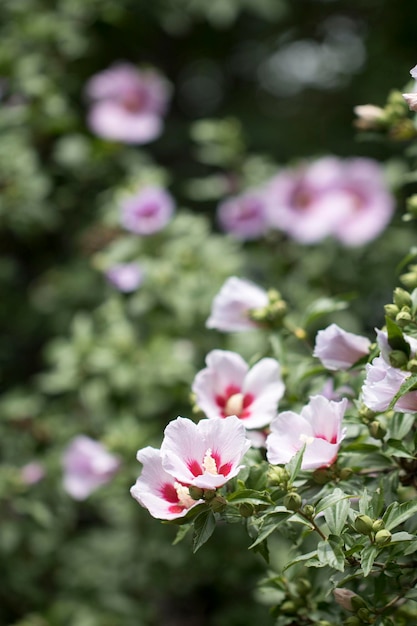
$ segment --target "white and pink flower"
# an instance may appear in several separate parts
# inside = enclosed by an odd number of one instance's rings
[[[163,124],[162,119],[168,105],[171,89],[165,78],[154,70],[140,70],[130,63],[119,63],[93,76],[87,83],[86,93],[91,103],[88,118],[88,125],[95,134],[104,138],[129,143],[144,144],[156,139],[162,132]]]
[[[109,482],[118,469],[120,464],[119,459],[107,451],[103,444],[88,437],[83,435],[79,435],[73,439],[65,451],[62,459],[64,471],[63,485],[66,492],[76,500],[84,500],[94,491],[99,487]]]
[[[415,83],[413,92],[407,93],[402,94],[405,100],[409,107],[413,111],[417,111],[417,83]],[[417,65],[410,70],[411,77],[417,82]]]
[[[163,229],[168,223],[173,215],[175,206],[172,196],[165,190],[159,187],[148,186],[142,188],[124,200],[121,207],[121,221],[123,226],[128,230],[139,235],[151,235]]]
[[[250,311],[262,308],[268,306],[268,295],[266,291],[249,281],[235,277],[229,277],[213,300],[211,313],[206,323],[206,327],[216,329],[225,332],[245,331],[259,327],[257,323],[250,318]]]
[[[217,218],[221,227],[225,232],[230,233],[240,240],[253,240],[265,235],[269,228],[267,217],[266,206],[264,195],[259,192],[249,191],[241,195],[227,200],[219,204],[217,211]]]
[[[290,411],[281,412],[272,422],[270,426],[271,432],[267,439],[267,459],[272,465],[288,463],[295,454],[305,445],[305,449],[302,464],[302,469],[314,469],[330,466],[336,459],[341,442],[345,435],[345,430],[341,427],[348,400],[345,398],[339,402],[331,401],[324,397],[318,395],[310,398],[309,403],[302,409],[300,414]]]
[[[326,368],[333,371],[346,370],[352,366],[361,358],[368,354],[371,343],[367,338],[344,330],[336,324],[333,323],[325,329],[319,331],[316,336],[315,346],[313,356],[317,357]]]
[[[285,387],[281,377],[279,362],[271,358],[260,359],[251,369],[240,355],[230,351],[214,350],[207,355],[206,360],[207,367],[199,372],[196,376],[192,386],[196,399],[196,403],[208,418],[225,418],[231,415],[236,415],[243,423],[247,429],[260,429],[268,425],[276,415],[278,403],[284,393]]]
[[[373,239],[382,232],[391,218],[394,210],[394,200],[384,181],[381,166],[375,161],[365,158],[339,159],[335,157],[325,157],[308,164],[304,163],[297,168],[286,168],[273,178],[266,187],[265,192],[268,202],[268,214],[271,227],[281,230],[300,243],[313,244],[330,235],[348,246],[357,246],[362,245]]]
[[[366,377],[362,389],[362,401],[367,407],[376,412],[383,412],[387,410],[391,402],[403,383],[407,380],[411,373],[391,366],[381,355],[366,366]],[[400,412],[413,412],[417,411],[417,391],[410,391],[401,397],[394,405],[394,410]]]
[[[125,263],[115,264],[106,271],[105,274],[109,282],[120,291],[128,293],[136,290],[143,282],[143,272],[137,263],[131,262],[133,263]]]
[[[235,415],[226,420],[203,420],[196,424],[187,418],[179,417],[168,424],[164,433],[164,437],[160,450],[148,447],[138,451],[137,458],[143,465],[142,473],[131,490],[132,496],[154,516],[160,519],[173,519],[184,516],[188,510],[200,502],[192,499],[189,488],[196,487],[203,490],[216,490],[238,474],[242,467],[241,462],[251,443],[246,439],[244,426]]]

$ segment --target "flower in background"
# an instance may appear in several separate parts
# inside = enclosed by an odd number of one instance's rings
[[[24,465],[21,469],[21,475],[23,482],[29,485],[35,484],[44,478],[45,474],[44,467],[38,462],[34,461]]]
[[[342,428],[342,422],[348,401],[345,397],[341,402],[330,401],[319,394],[310,398],[309,403],[302,409],[300,414],[290,411],[281,412],[272,422],[270,426],[271,430],[266,442],[267,450],[267,459],[272,465],[288,463],[295,454],[305,445],[305,449],[301,469],[314,469],[330,466],[335,460],[346,431]]]
[[[417,111],[417,91],[415,88],[414,91],[409,93],[406,93],[402,94],[404,98],[410,109],[410,110]],[[414,80],[417,81],[417,65],[411,69],[410,72],[411,75]],[[417,84],[414,86],[417,87]]]
[[[140,189],[135,193],[127,197],[123,202],[121,208],[121,224],[128,230],[139,235],[151,235],[163,229],[169,222],[174,212],[174,202],[172,196],[165,190],[161,188],[152,186],[148,186]]]
[[[107,270],[105,274],[109,282],[120,291],[128,293],[136,290],[143,282],[143,271],[137,263],[131,262],[133,263],[122,263],[114,265]]]
[[[119,459],[108,452],[102,444],[84,435],[79,435],[74,438],[65,451],[63,457],[64,478],[63,483],[65,491],[76,500],[84,500],[94,491],[99,487],[107,483],[113,476],[118,469],[120,464]]]
[[[249,240],[258,238],[266,233],[269,227],[267,219],[266,206],[265,199],[262,194],[252,191],[227,200],[219,204],[217,211],[217,219],[222,229],[227,232],[242,240]]]
[[[226,420],[203,420],[196,424],[188,419],[179,417],[168,424],[164,433],[164,437],[160,450],[148,447],[138,451],[137,458],[143,465],[142,473],[131,490],[132,496],[154,516],[160,519],[173,519],[184,516],[190,508],[203,500],[194,500],[190,494],[190,487],[196,487],[202,490],[216,490],[238,474],[242,467],[241,462],[244,455],[250,446],[250,442],[246,439],[244,426],[235,415]]]
[[[235,277],[229,277],[213,300],[211,313],[206,323],[206,328],[213,328],[225,332],[243,331],[253,329],[259,327],[259,324],[250,318],[250,311],[268,306],[269,301],[267,292],[251,282]]]
[[[335,157],[324,157],[310,164],[304,164],[297,168],[284,170],[272,179],[264,190],[268,201],[268,217],[271,227],[279,229],[301,243],[309,244],[318,242],[328,236],[334,237],[347,246],[357,246],[366,243],[379,235],[389,222],[394,210],[393,198],[385,185],[381,166],[374,160],[363,158],[356,158],[343,160]]]
[[[180,483],[170,474],[165,471],[162,466],[162,461],[160,450],[151,447],[147,447],[137,452],[137,460],[143,464],[143,469],[141,475],[137,480],[135,484],[130,490],[131,495],[157,519],[164,519],[168,520],[183,517],[191,507],[198,505],[203,500],[194,500],[190,495],[188,487]]]
[[[207,355],[206,360],[207,367],[197,374],[192,385],[192,390],[196,397],[196,403],[208,418],[225,418],[231,415],[236,415],[248,429],[262,428],[269,424],[276,415],[278,402],[283,396],[285,387],[280,374],[280,364],[272,358],[264,358],[257,362],[251,369],[241,356],[233,352],[220,350],[213,350]]]
[[[90,110],[88,116],[88,125],[94,133],[103,138],[130,143],[144,144],[157,138],[162,132],[162,118],[166,111],[170,96],[170,86],[164,77],[154,70],[139,70],[134,65],[127,63],[119,63],[93,76],[88,82],[86,88],[86,94],[90,101]]]
[[[367,407],[376,412],[382,412],[388,409],[391,402],[403,383],[407,380],[411,373],[391,366],[382,356],[374,358],[372,362],[366,366],[366,377],[362,389],[362,401]],[[394,410],[403,413],[417,411],[417,391],[410,391],[401,397],[394,405]]]
[[[361,358],[369,353],[371,342],[365,337],[345,331],[336,324],[332,324],[325,329],[321,330],[317,333],[313,355],[320,360],[326,369],[335,371],[348,369],[353,365]]]

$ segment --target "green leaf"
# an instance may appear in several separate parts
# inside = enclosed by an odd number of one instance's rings
[[[339,311],[344,310],[348,307],[348,303],[345,301],[335,299],[327,297],[324,297],[317,300],[307,307],[303,321],[301,325],[305,328],[318,318],[327,314]]]
[[[379,548],[372,544],[367,544],[369,545],[365,546],[361,552],[361,568],[365,578],[369,575],[376,557],[379,551]]]
[[[386,454],[403,458],[414,458],[414,455],[406,447],[403,442],[396,439],[387,439],[386,446],[384,450]]]
[[[320,566],[320,563],[318,559],[317,550],[304,554],[298,556],[286,564],[284,568],[283,567],[283,572],[285,571],[292,566],[299,563],[304,563],[306,566],[306,562],[312,561],[310,562],[316,561],[316,566]],[[314,566],[311,562],[309,566]]]
[[[293,513],[285,511],[281,511],[270,514],[266,516],[259,533],[257,539],[248,547],[251,549],[258,545],[263,541],[278,528],[278,526],[288,519]]]
[[[387,509],[385,513],[382,518],[385,524],[385,528],[388,530],[392,530],[394,528],[398,526],[410,518],[417,513],[417,501],[410,501],[403,503],[393,502]]]
[[[401,440],[408,434],[412,427],[415,421],[414,415],[407,413],[395,413],[390,423],[390,436],[394,439]]]
[[[292,483],[297,477],[301,468],[304,452],[306,447],[305,443],[303,446],[285,466],[290,476],[289,483]]]
[[[340,500],[335,504],[331,506],[326,509],[324,514],[326,522],[328,526],[330,533],[337,535],[340,535],[346,522],[349,513],[350,507],[350,503],[346,496],[345,498]]]
[[[324,540],[319,542],[317,550],[318,558],[321,564],[327,565],[333,568],[343,572],[344,571],[345,559],[343,551],[340,545],[333,541],[329,540],[325,541]]]
[[[398,391],[392,399],[390,404],[387,410],[393,409],[397,401],[403,396],[410,391],[414,389],[417,385],[417,374],[413,374],[407,378],[402,384]]]
[[[175,538],[172,544],[172,545],[176,545],[181,542],[188,533],[193,525],[189,524],[187,525],[183,525],[179,527]]]
[[[255,505],[272,504],[271,498],[268,493],[249,489],[242,489],[231,494],[227,496],[227,501],[231,504],[249,503]]]
[[[409,359],[410,353],[410,346],[408,342],[404,339],[403,333],[400,327],[390,318],[386,315],[385,319],[388,337],[388,342],[390,346],[393,350],[399,350],[405,353]]]
[[[193,546],[193,553],[196,553],[199,548],[210,538],[214,531],[216,524],[215,518],[213,512],[210,510],[206,510],[199,514],[196,518],[194,523]]]
[[[327,508],[333,505],[339,501],[353,497],[350,495],[346,495],[341,489],[337,488],[333,490],[333,492],[326,496],[321,499],[315,507],[315,511],[316,515],[323,511]]]

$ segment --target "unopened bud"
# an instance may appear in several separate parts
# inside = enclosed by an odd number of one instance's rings
[[[412,301],[409,292],[399,287],[394,290],[393,296],[393,300],[395,305],[401,309],[405,306],[410,308],[412,305]]]
[[[367,608],[366,602],[365,601],[361,596],[357,595],[356,594],[353,598],[352,596],[351,602],[352,606],[355,611],[359,611],[359,609],[363,608]]]
[[[239,511],[242,517],[247,518],[251,517],[253,515],[255,508],[252,504],[248,503],[241,503],[239,507]]]
[[[222,496],[216,495],[215,497],[210,500],[209,504],[213,512],[220,512],[224,510],[227,504],[227,503],[226,499]]]
[[[378,519],[373,522],[372,529],[375,532],[377,532],[384,528],[385,525],[383,520],[382,519]]]
[[[345,480],[349,479],[352,475],[353,474],[353,470],[352,468],[346,467],[347,468],[342,468],[339,473],[339,476],[340,480]]]
[[[395,319],[400,310],[399,307],[394,304],[386,304],[384,307],[385,313],[389,318]]]
[[[336,588],[333,592],[334,598],[338,605],[345,609],[345,610],[353,612],[354,610],[352,603],[352,598],[357,595],[352,591],[348,589],[342,588]]]
[[[366,424],[370,422],[374,419],[377,414],[366,406],[362,405],[359,411],[359,416],[362,420]]]
[[[402,274],[399,278],[401,282],[405,287],[409,289],[413,289],[417,287],[417,272],[415,271],[412,271]]]
[[[357,516],[355,520],[354,525],[355,529],[360,533],[366,535],[371,535],[372,531],[373,520],[368,516],[363,514]]]
[[[409,214],[414,217],[417,217],[417,194],[412,194],[407,200],[406,204],[407,210]]]
[[[312,587],[311,583],[306,579],[304,578],[300,578],[302,579],[297,580],[296,584],[297,590],[300,595],[304,595],[310,592]]]
[[[346,619],[343,623],[344,626],[362,626],[362,622],[361,621],[358,617],[354,616],[350,616],[350,617]]]
[[[390,365],[397,368],[401,368],[407,364],[408,362],[408,356],[401,350],[393,350],[389,353],[389,357]]]
[[[289,492],[284,498],[283,502],[285,507],[289,510],[293,511],[297,511],[301,508],[302,502],[301,496],[298,493],[294,492]]]
[[[358,119],[354,121],[356,127],[362,130],[371,130],[380,128],[384,122],[384,110],[380,107],[370,104],[365,105],[358,105],[354,107],[354,112]]]
[[[297,608],[296,604],[292,601],[288,600],[283,602],[280,606],[280,610],[283,614],[288,615],[293,615],[297,613]]]
[[[411,372],[416,373],[417,371],[417,359],[415,358],[411,359],[410,359],[407,364],[407,370]]]
[[[387,430],[383,427],[379,421],[375,420],[368,425],[369,432],[370,434],[374,439],[381,440],[386,436]]]
[[[314,506],[308,504],[304,506],[303,511],[304,515],[309,518],[311,519],[313,518],[315,513],[315,509]]]
[[[285,486],[290,478],[290,474],[285,468],[277,466],[271,466],[268,471],[268,477],[271,484],[274,485]]]
[[[369,623],[370,613],[368,609],[366,608],[360,608],[357,612],[357,617],[366,623]]]
[[[392,535],[389,530],[385,529],[381,529],[376,533],[375,538],[375,543],[379,545],[383,545],[387,544],[391,541]]]
[[[204,493],[203,497],[205,501],[210,502],[216,495],[216,490],[207,489],[203,491],[205,492]]]
[[[313,472],[312,479],[313,477],[314,482],[321,485],[325,484],[330,481],[332,477],[331,476],[330,472],[325,468],[319,468]]]
[[[406,325],[411,321],[412,321],[412,314],[407,311],[405,311],[401,310],[396,317],[395,320],[400,327],[402,327]]]
[[[205,495],[205,494],[204,490],[198,487],[193,486],[189,486],[189,493],[192,499],[197,500],[198,500],[202,499]]]
[[[282,300],[282,297],[279,291],[275,289],[271,288],[267,292],[269,304],[270,303],[276,302]]]

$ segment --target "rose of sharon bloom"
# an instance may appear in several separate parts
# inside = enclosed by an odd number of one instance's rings
[[[414,92],[402,94],[404,98],[410,109],[410,110],[417,111],[417,92],[415,89]],[[417,65],[410,70],[410,73],[413,79],[417,81]]]
[[[143,507],[147,508],[152,516],[158,519],[175,519],[184,516],[190,508],[199,504],[202,500],[196,501],[190,496],[188,487],[180,483],[170,474],[165,471],[162,466],[162,460],[160,450],[151,447],[147,447],[137,452],[137,460],[143,464],[143,469],[141,475],[129,492]]]
[[[137,263],[121,263],[113,266],[108,269],[105,274],[110,283],[120,291],[128,293],[136,290],[141,284],[143,280],[143,272]]]
[[[231,415],[236,415],[248,429],[261,428],[269,424],[276,415],[278,402],[282,398],[285,388],[280,373],[280,364],[272,358],[263,358],[250,369],[248,365],[241,356],[233,352],[220,350],[213,350],[207,355],[206,360],[207,367],[199,372],[196,376],[191,389],[196,394],[196,403],[208,418],[225,418]]]
[[[65,451],[63,457],[64,478],[63,481],[64,488],[75,500],[83,500],[89,496],[92,492],[102,485],[107,484],[119,467],[120,462],[115,456],[109,453],[101,443],[83,435],[74,438]]]
[[[45,470],[41,463],[33,461],[21,467],[21,475],[23,482],[29,485],[36,484],[44,478],[45,474]]]
[[[371,343],[367,338],[356,334],[345,331],[336,324],[332,324],[325,329],[321,330],[317,333],[313,355],[318,358],[327,369],[335,371],[348,369],[362,357],[368,354]]]
[[[93,76],[87,84],[86,90],[87,96],[91,102],[88,117],[88,125],[95,134],[106,139],[121,141],[127,143],[144,144],[157,138],[162,133],[162,117],[166,111],[170,95],[170,88],[168,82],[160,74],[153,70],[139,70],[134,65],[127,63],[119,63]]]
[[[270,426],[271,430],[266,442],[267,450],[267,458],[270,464],[286,464],[306,444],[302,464],[302,469],[315,469],[329,466],[335,461],[340,444],[346,432],[341,425],[347,405],[347,398],[339,402],[331,401],[322,396],[317,395],[310,398],[310,402],[302,409],[300,414],[290,411],[281,412],[272,422]]]
[[[164,437],[161,448],[162,465],[165,471],[176,478],[179,483],[186,485],[191,485],[205,489],[216,489],[238,474],[242,467],[240,464],[244,455],[250,446],[250,442],[246,439],[244,424],[235,416],[223,420],[202,420],[197,424],[188,419],[180,417],[169,423],[165,430]]]
[[[265,199],[262,194],[251,191],[237,197],[231,198],[219,204],[217,211],[218,222],[223,230],[242,240],[250,240],[258,238],[266,233],[269,227],[267,219]]]
[[[393,199],[384,182],[381,168],[377,162],[370,159],[358,158],[344,160],[333,157],[326,157],[297,168],[284,170],[271,180],[265,191],[268,202],[268,214],[271,227],[280,229],[299,242],[307,244],[318,242],[328,236],[333,236],[347,246],[356,246],[361,245],[375,238],[388,224],[394,209]]]
[[[158,187],[149,186],[140,189],[135,193],[124,200],[121,207],[121,221],[123,226],[128,230],[139,235],[150,235],[163,229],[169,223],[174,211],[174,202],[172,197],[168,192],[163,189]]]
[[[213,328],[225,332],[243,331],[257,328],[258,324],[250,319],[250,311],[268,306],[268,296],[267,292],[251,282],[235,277],[229,277],[213,300],[211,313],[206,323],[206,328]]]
[[[387,410],[393,398],[407,378],[411,376],[411,372],[406,371],[393,367],[387,363],[383,357],[376,357],[372,362],[366,366],[366,376],[362,390],[362,401],[367,407],[376,412],[382,412]],[[403,413],[417,411],[417,391],[410,391],[400,398],[394,406],[394,410]]]

